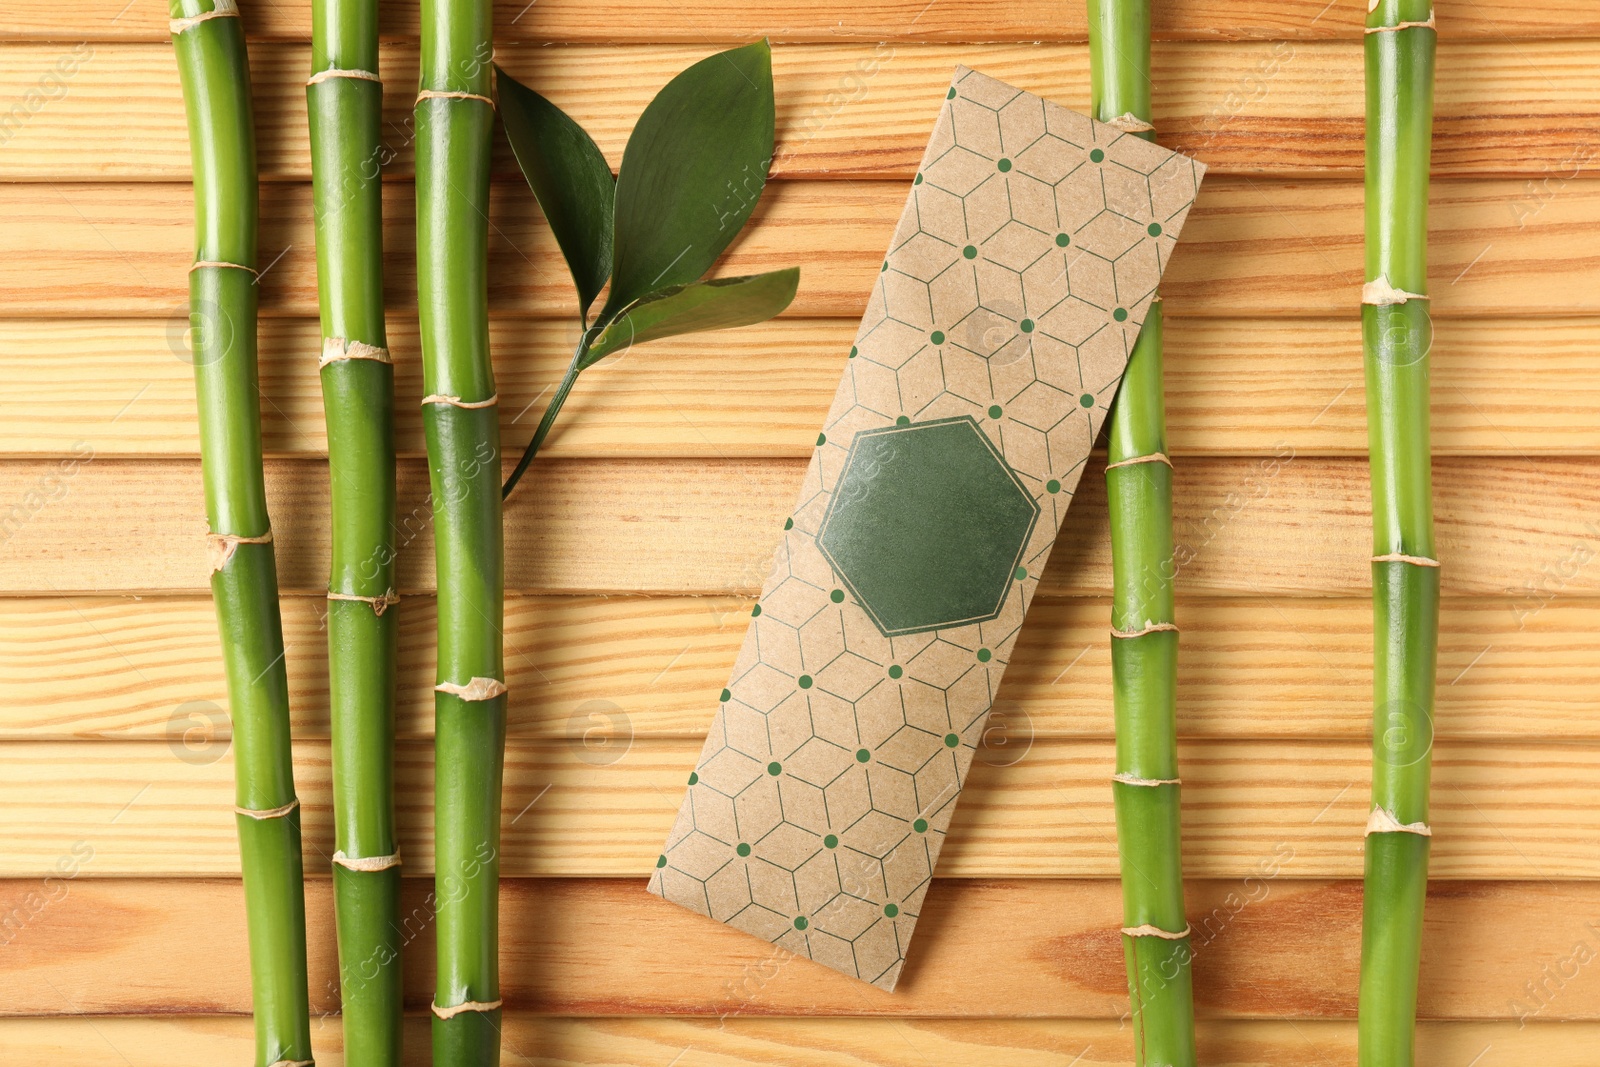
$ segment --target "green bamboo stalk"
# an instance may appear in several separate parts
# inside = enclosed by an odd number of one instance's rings
[[[1429,0],[1381,0],[1369,15],[1365,39],[1366,111],[1365,289],[1362,309],[1374,527],[1373,553],[1375,643],[1372,819],[1366,840],[1358,1046],[1362,1067],[1411,1067],[1429,838],[1427,831],[1439,605],[1439,575],[1432,530],[1429,382],[1430,321],[1426,296],[1426,228],[1430,161],[1435,34]]]
[[[421,91],[415,110],[418,284],[424,375],[424,421],[430,465],[438,582],[438,690],[436,694],[435,822],[437,961],[433,1038],[435,1067],[492,1067],[500,1061],[497,891],[506,704],[502,656],[503,574],[498,407],[487,342],[487,226],[491,136],[495,117],[491,94],[491,0],[422,0]]]
[[[188,120],[196,206],[195,263],[188,276],[205,502],[213,556],[212,588],[228,684],[235,766],[236,808],[249,938],[257,1064],[311,1064],[300,821],[291,763],[287,689],[275,563],[263,477],[256,350],[257,177],[249,75],[242,23],[231,0],[170,0],[171,27]]]
[[[1117,774],[1113,781],[1124,906],[1124,942],[1136,1060],[1140,1067],[1192,1067],[1196,1063],[1190,966],[1191,950],[1183,898],[1175,718],[1177,634],[1173,589],[1172,469],[1166,457],[1161,303],[1153,303],[1136,342],[1111,415],[1106,477],[1113,559],[1112,652]],[[1129,116],[1147,126],[1150,121],[1150,0],[1088,0],[1094,118],[1107,123]],[[1137,134],[1153,141],[1152,129]]]
[[[397,633],[393,535],[396,505],[392,367],[387,353],[383,300],[380,128],[382,119],[376,0],[317,0],[313,7],[313,78],[306,88],[312,157],[323,359],[321,372],[331,474],[333,537],[327,621],[332,717],[332,750],[336,851],[333,870],[345,1054],[350,1067],[397,1067],[401,1059],[400,868],[393,813],[394,704]]]

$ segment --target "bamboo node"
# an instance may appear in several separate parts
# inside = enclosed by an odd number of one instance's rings
[[[464,701],[475,702],[491,700],[508,692],[506,685],[502,682],[493,678],[475,677],[466,685],[450,682],[442,682],[436,685],[435,691],[455,696]]]
[[[1368,34],[1399,31],[1399,30],[1419,28],[1436,29],[1434,12],[1431,7],[1427,21],[1401,22],[1391,26],[1366,27],[1363,33]],[[1369,15],[1377,8],[1376,0],[1369,0]]]
[[[1188,924],[1179,932],[1166,931],[1150,924],[1144,924],[1137,927],[1121,927],[1121,933],[1126,936],[1133,937],[1155,937],[1167,940],[1180,940],[1189,936],[1192,930]]]
[[[435,1003],[430,1006],[433,1014],[442,1020],[447,1020],[464,1012],[488,1012],[500,1009],[504,1000],[498,999],[488,1002],[466,1001],[460,1004],[448,1007],[441,1007]]]
[[[174,35],[180,34],[211,19],[228,17],[237,18],[241,15],[234,0],[215,0],[213,10],[189,17],[169,19],[169,32]]]
[[[463,409],[480,409],[492,407],[498,404],[499,399],[497,393],[485,400],[468,402],[457,396],[438,394],[431,394],[423,398],[422,405],[437,404],[444,404]]]
[[[1375,555],[1371,557],[1371,562],[1377,563],[1386,562],[1400,562],[1422,567],[1437,568],[1441,566],[1439,561],[1429,557],[1417,556],[1400,553],[1391,553],[1382,555]]]
[[[1181,779],[1177,778],[1165,779],[1152,779],[1144,778],[1128,773],[1118,773],[1113,775],[1113,781],[1119,783],[1132,786],[1149,787],[1156,787],[1166,785],[1181,785]]]
[[[331,591],[327,592],[327,599],[341,601],[365,602],[371,606],[376,616],[382,616],[387,609],[400,603],[400,598],[394,590],[390,589],[384,595],[375,597]]]
[[[1115,469],[1145,463],[1162,463],[1172,469],[1173,465],[1169,457],[1162,451],[1145,455],[1137,456],[1107,464],[1105,470],[1109,471]]]
[[[378,872],[400,866],[402,861],[398,848],[394,853],[385,856],[369,857],[351,857],[341,850],[336,851],[332,858],[332,863],[357,872]]]
[[[1400,823],[1395,815],[1381,807],[1373,809],[1366,827],[1364,836],[1369,836],[1375,833],[1409,833],[1426,837],[1432,837],[1431,829],[1426,822]]]
[[[202,260],[192,263],[189,274],[201,268],[213,268],[236,269],[246,271],[257,277],[258,273],[254,268],[241,264],[224,261],[206,261]]]
[[[233,811],[239,815],[243,815],[259,821],[281,818],[290,814],[301,806],[298,797],[288,803],[277,808],[262,810],[248,809],[236,805]]]
[[[1113,626],[1110,631],[1112,637],[1118,639],[1128,639],[1140,637],[1155,632],[1178,632],[1179,628],[1175,623],[1165,622],[1159,623],[1147,620],[1143,628],[1135,631],[1122,631]]]
[[[1394,287],[1384,274],[1364,284],[1362,288],[1362,301],[1363,305],[1388,306],[1403,304],[1411,300],[1430,300],[1426,294],[1411,293]]]
[[[233,557],[240,544],[270,544],[274,541],[271,529],[261,536],[247,536],[210,533],[206,534],[212,573],[221,571]]]
[[[390,364],[392,360],[388,349],[358,341],[352,341],[337,337],[329,337],[324,340],[318,367],[325,366],[332,362],[343,360],[361,359]]]
[[[1125,133],[1153,132],[1155,128],[1152,124],[1139,118],[1129,111],[1119,116],[1106,120],[1106,125],[1112,126]]]
[[[484,95],[460,91],[427,90],[425,89],[418,92],[417,103],[429,98],[444,99],[457,99],[476,100],[489,104],[492,109],[496,107],[494,100]]]
[[[309,87],[333,79],[352,79],[369,81],[381,84],[381,78],[374,72],[357,69],[331,68],[314,73],[305,84]]]

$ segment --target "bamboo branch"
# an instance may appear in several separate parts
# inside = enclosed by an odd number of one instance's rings
[[[1124,899],[1123,944],[1128,975],[1136,1061],[1142,1067],[1193,1067],[1196,1061],[1190,968],[1191,948],[1183,900],[1180,836],[1180,785],[1176,757],[1175,700],[1178,630],[1174,620],[1172,500],[1172,470],[1165,443],[1161,304],[1157,298],[1143,324],[1112,410],[1106,475],[1113,561],[1112,651],[1116,754],[1113,788]],[[1094,117],[1145,139],[1154,139],[1150,102],[1150,0],[1088,0]]]
[[[491,1067],[499,1062],[498,897],[499,846],[506,703],[502,654],[503,553],[497,396],[489,357],[486,279],[490,150],[493,123],[491,41],[492,4],[487,0],[422,0],[421,89],[415,110],[418,284],[424,375],[424,425],[430,464],[438,580],[435,801],[437,965],[433,1034],[436,1067]]]
[[[381,177],[382,86],[378,79],[377,0],[317,0],[314,7],[312,76],[306,87],[312,158],[322,342],[321,373],[331,472],[333,542],[327,611],[336,843],[333,868],[345,1058],[350,1067],[398,1067],[401,1055],[400,869],[393,810],[394,711],[397,628],[394,532],[396,503],[392,366],[387,349],[383,302]]]
[[[1426,234],[1436,33],[1428,0],[1378,0],[1369,15],[1365,37],[1366,97],[1366,249],[1362,313],[1374,524],[1373,561],[1375,643],[1372,820],[1367,827],[1359,1015],[1359,1062],[1365,1067],[1409,1067],[1412,1062],[1422,918],[1431,835],[1427,825],[1439,605],[1439,571],[1432,530],[1429,381],[1431,330],[1427,299]]]
[[[188,278],[206,510],[214,561],[211,584],[222,642],[232,724],[236,787],[235,809],[245,891],[258,1065],[311,1062],[300,820],[291,764],[288,700],[274,552],[263,477],[256,342],[257,176],[248,64],[241,20],[233,0],[170,0],[171,27],[188,118],[196,210],[195,261]]]

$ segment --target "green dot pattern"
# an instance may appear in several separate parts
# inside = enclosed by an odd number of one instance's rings
[[[1003,413],[1002,407],[998,405],[991,405],[988,409],[988,414],[991,419],[998,419],[1002,417]]]
[[[737,845],[736,850],[737,854],[741,857],[747,857],[751,855],[752,849],[748,843],[741,842]]]
[[[829,833],[825,836],[823,840],[824,847],[831,850],[837,847],[839,843],[839,838],[834,834]]]
[[[803,916],[794,918],[793,925],[796,930],[803,931],[807,929],[809,924],[808,919]]]
[[[1059,480],[1055,479],[1049,479],[1045,486],[1046,492],[1053,495],[1060,492],[1061,488],[1061,484]]]
[[[883,914],[889,918],[895,918],[899,913],[899,907],[893,903],[887,903],[883,909]]]
[[[813,686],[814,682],[813,678],[809,675],[801,675],[797,683],[800,689],[807,690]]]
[[[1113,319],[1118,322],[1123,322],[1127,320],[1128,316],[1127,308],[1119,307],[1113,311]]]
[[[698,784],[699,776],[697,772],[691,772],[688,779],[688,785],[692,786]]]
[[[959,745],[959,736],[954,733],[950,733],[945,736],[944,741],[945,747],[953,749]]]
[[[945,334],[941,331],[935,330],[930,335],[931,342],[935,345],[942,345],[945,341]]]
[[[901,415],[896,418],[896,426],[908,426],[911,420],[910,420],[909,416]]]
[[[1147,228],[1147,233],[1152,237],[1157,237],[1161,235],[1163,231],[1162,226],[1156,222],[1151,222]]]
[[[845,592],[841,589],[834,589],[830,594],[830,600],[836,604],[842,603],[845,599]]]
[[[1035,324],[1033,320],[1029,318],[1024,318],[1019,322],[1019,327],[1022,333],[1029,334],[1033,332],[1035,328]]]
[[[915,832],[919,834],[925,833],[929,826],[927,819],[919,817],[913,822],[912,827]]]
[[[869,762],[871,758],[871,753],[867,748],[862,748],[857,750],[855,757],[858,763],[865,763]]]
[[[976,258],[977,254],[977,250],[976,246],[968,245],[963,248],[962,254],[965,259],[972,260]]]
[[[1015,580],[1020,581],[1024,580],[1029,576],[1026,567],[1018,566],[1014,572],[1014,576]]]
[[[898,680],[903,674],[903,669],[899,664],[894,664],[889,667],[887,671],[889,678]]]
[[[1070,239],[1069,235],[1063,232],[1056,235],[1055,240],[1055,244],[1059,247],[1066,247],[1070,245]]]
[[[1091,151],[1089,157],[1092,162],[1097,163],[1103,162],[1105,157],[1104,152],[1100,149],[1096,148]]]
[[[659,855],[655,865],[658,869],[667,867],[668,859],[666,855]]]
[[[773,761],[768,764],[767,768],[767,772],[770,776],[775,777],[779,776],[782,772],[782,767],[781,763],[777,761]]]
[[[1080,396],[1079,402],[1082,407],[1087,409],[1095,407],[1095,397],[1091,394],[1085,393]]]
[[[986,663],[990,661],[992,657],[992,653],[990,649],[986,648],[979,648],[976,653],[976,659],[981,663]]]
[[[1003,158],[998,161],[997,168],[1001,173],[1006,173],[1010,172],[1012,168],[1012,163],[1010,159]]]

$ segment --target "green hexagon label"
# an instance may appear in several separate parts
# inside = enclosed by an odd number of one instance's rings
[[[972,417],[964,416],[859,432],[854,439],[817,536],[818,546],[840,579],[884,636],[898,636],[987,621],[999,616],[1041,509]]]

